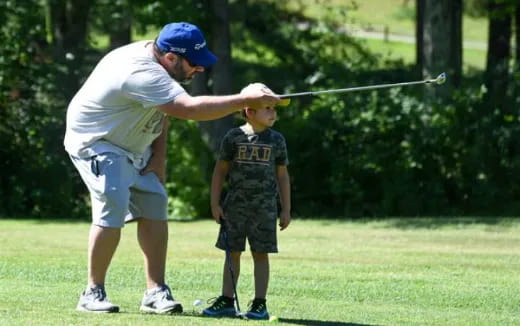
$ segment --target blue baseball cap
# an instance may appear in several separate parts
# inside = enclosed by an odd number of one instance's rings
[[[204,36],[198,27],[192,24],[184,22],[180,22],[178,23],[171,23],[164,26],[159,35],[156,41],[157,46],[164,52],[170,52],[178,54],[184,57],[194,64],[205,67],[208,67],[212,65],[216,62],[217,58],[208,48]]]

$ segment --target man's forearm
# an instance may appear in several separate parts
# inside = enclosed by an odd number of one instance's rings
[[[168,130],[169,122],[168,116],[165,116],[163,121],[163,125],[161,134],[154,140],[151,146],[153,155],[156,156],[161,156],[166,157],[167,141]]]

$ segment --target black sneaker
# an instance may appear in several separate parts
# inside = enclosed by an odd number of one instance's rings
[[[119,307],[111,303],[108,298],[106,294],[105,290],[103,286],[95,286],[94,288],[90,288],[90,287],[81,294],[79,301],[77,305],[76,310],[85,312],[106,313],[114,313],[119,312]]]
[[[267,310],[266,301],[265,299],[261,299],[255,298],[250,305],[250,309],[249,310],[244,316],[248,319],[259,319],[263,320],[265,319],[269,319],[269,314]]]
[[[228,317],[236,316],[236,311],[234,306],[234,302],[233,298],[231,298],[224,296],[220,296],[211,301],[210,299],[209,303],[212,303],[210,307],[207,308],[202,311],[202,315],[212,317],[217,317],[230,316]]]

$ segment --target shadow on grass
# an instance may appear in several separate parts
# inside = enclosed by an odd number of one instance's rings
[[[278,318],[278,323],[283,323],[296,325],[313,326],[377,326],[375,325],[363,324],[346,322],[332,321],[311,320],[307,319]],[[153,315],[161,317],[163,316],[172,317],[195,317],[205,319],[211,319],[230,320],[238,318],[236,317],[210,317],[202,315],[200,312],[194,311],[185,311],[181,313],[168,314],[160,315]],[[128,314],[142,315],[142,312],[127,312],[123,311],[119,313]]]
[[[376,326],[374,325],[362,324],[345,322],[333,321],[324,321],[316,320],[300,319],[280,318],[277,320],[281,323],[284,323],[296,325],[315,326]]]
[[[310,220],[320,222],[323,226],[332,225],[341,225],[344,223],[368,224],[375,223],[378,228],[418,229],[462,228],[474,225],[483,225],[487,226],[508,228],[516,225],[520,225],[520,217],[512,217],[506,216],[502,217],[496,216],[440,216],[438,217],[380,217],[358,218],[333,218],[319,217],[307,218],[301,217],[293,218],[294,222]],[[7,217],[0,216],[0,221],[16,221],[14,220],[24,221],[35,224],[91,224],[90,218],[78,219],[43,218],[39,219],[29,218]],[[214,220],[210,218],[197,218],[189,219],[169,218],[168,223],[202,223]]]
[[[409,218],[389,218],[384,220],[388,227],[403,229],[437,229],[445,227],[454,228],[462,228],[473,225],[500,226],[505,227],[509,227],[516,223],[520,222],[519,218],[509,217],[416,217],[418,218],[411,217]]]

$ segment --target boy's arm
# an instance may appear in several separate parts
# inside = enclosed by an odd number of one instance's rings
[[[162,130],[161,134],[154,140],[151,146],[152,150],[152,155],[146,167],[140,171],[141,176],[150,172],[154,172],[157,176],[159,178],[160,182],[164,184],[166,177],[166,147],[169,121],[168,116],[164,117]]]
[[[279,189],[281,205],[280,222],[279,221],[280,230],[284,230],[290,224],[291,218],[291,203],[290,180],[288,170],[286,165],[277,165],[276,170],[277,181]]]
[[[218,160],[215,165],[212,177],[211,188],[211,209],[213,217],[217,223],[220,223],[220,219],[225,216],[222,208],[220,205],[220,200],[223,184],[224,186],[226,175],[227,175],[231,165],[229,161]]]

